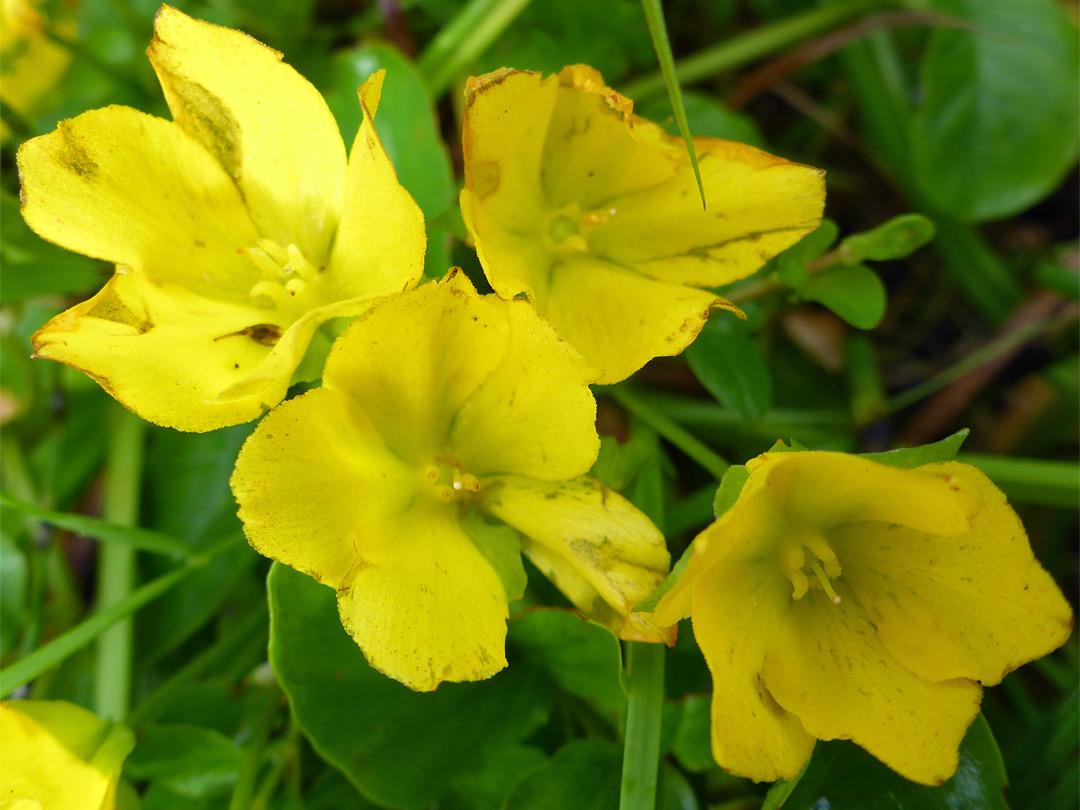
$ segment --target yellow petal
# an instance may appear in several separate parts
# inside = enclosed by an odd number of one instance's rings
[[[503,305],[509,325],[508,342],[501,363],[461,407],[453,423],[447,446],[449,453],[460,458],[472,474],[512,473],[550,480],[572,478],[586,473],[599,452],[599,439],[595,427],[596,404],[587,384],[594,374],[577,352],[557,336],[551,326],[542,320],[526,300],[513,300]]]
[[[805,731],[797,718],[780,707],[766,689],[760,675],[767,651],[774,642],[790,604],[790,583],[767,563],[728,562],[718,564],[693,583],[692,600],[694,634],[708,664],[714,684],[711,735],[714,760],[730,773],[760,781],[794,778],[809,759],[815,740]]]
[[[242,33],[193,19],[166,5],[155,18],[155,37],[148,53],[176,122],[204,145],[239,185],[260,234],[284,246],[293,243],[317,266],[326,262],[341,209],[345,185],[345,148],[335,121],[317,90],[291,67],[281,62],[281,55]]]
[[[964,677],[995,685],[1010,671],[1063,645],[1069,637],[1073,622],[1071,609],[1054,581],[1033,556],[1024,528],[1000,492],[978,468],[954,462],[923,466],[914,472],[949,477],[954,485],[978,497],[969,531],[949,538],[896,526],[861,524],[841,527],[830,534],[843,565],[843,577],[866,610],[886,648],[907,668],[932,681]]]
[[[556,99],[558,84],[555,76],[544,80],[539,73],[504,69],[483,76],[470,78],[467,85],[462,141],[465,166],[465,180],[461,198],[462,211],[467,223],[475,210],[482,209],[492,216],[497,227],[513,232],[532,233],[546,211],[541,182],[541,165],[547,125]]]
[[[402,512],[416,495],[411,471],[387,450],[360,406],[351,398],[331,389],[319,388],[281,405],[270,412],[243,446],[230,482],[250,544],[260,553],[284,563],[332,587],[341,588],[351,580],[353,569],[362,564],[358,544],[370,527]]]
[[[605,85],[601,75],[589,66],[574,65],[564,68],[559,75],[559,89],[549,123],[543,158],[543,185],[549,202],[556,208],[576,203],[585,211],[609,206],[613,199],[625,194],[656,186],[672,178],[680,162],[686,158],[685,147],[669,138],[653,123],[631,115],[632,103]]]
[[[379,139],[374,123],[385,71],[378,71],[361,86],[359,95],[364,117],[350,154],[341,220],[334,241],[327,281],[340,288],[337,298],[349,298],[368,294],[400,292],[415,286],[423,271],[426,231],[422,212],[409,194],[399,183],[394,168]]]
[[[835,606],[822,591],[814,590],[793,603],[765,658],[763,682],[780,706],[797,716],[808,733],[820,739],[851,739],[907,779],[925,784],[941,784],[956,771],[960,740],[977,713],[981,696],[980,686],[968,680],[953,680],[936,683],[923,679],[903,666],[885,649],[860,605],[842,580],[834,583],[842,601]]]
[[[537,292],[536,307],[552,324],[558,333],[579,351],[601,374],[597,382],[608,385],[626,378],[654,357],[677,355],[696,338],[714,307],[731,308],[724,300],[708,292],[648,279],[607,262],[582,255],[553,268],[550,273],[550,285],[545,294]]]
[[[325,320],[340,314],[354,314],[368,304],[361,302],[344,302],[317,310],[291,325],[273,310],[203,298],[177,286],[152,284],[142,272],[121,267],[99,294],[52,319],[34,335],[35,356],[62,362],[90,375],[120,402],[146,420],[187,431],[206,431],[254,419],[284,398],[291,375],[302,358],[316,327]]]
[[[405,461],[429,464],[432,456],[442,453],[453,421],[460,408],[500,364],[506,352],[509,330],[504,301],[477,295],[464,274],[457,273],[440,283],[426,285],[408,294],[393,297],[354,322],[331,350],[323,377],[325,385],[359,397],[387,445]]]
[[[546,482],[518,476],[503,476],[482,480],[486,497],[482,507],[525,535],[523,550],[542,572],[552,580],[574,604],[591,617],[612,627],[620,637],[635,640],[674,642],[674,633],[658,629],[649,615],[632,612],[661,582],[668,570],[670,558],[662,535],[649,519],[625,499],[592,479],[582,478],[559,482]]]
[[[64,247],[105,261],[141,268],[155,281],[182,285],[194,291],[222,299],[245,300],[259,276],[254,266],[237,250],[254,245],[258,238],[235,184],[200,144],[171,123],[122,106],[92,111],[60,123],[56,131],[29,141],[19,149],[18,161],[23,187],[23,216],[39,235]]]
[[[666,282],[702,286],[720,286],[753,274],[768,259],[792,245],[819,225],[824,205],[825,192],[823,171],[778,158],[746,145],[708,138],[694,139],[708,207],[703,211],[695,177],[684,149],[679,156],[679,166],[672,179],[661,186],[619,196],[605,203],[616,213],[590,234],[589,244],[596,253],[633,268],[646,275]]]
[[[827,452],[794,452],[790,453],[768,453],[748,463],[752,479],[764,475],[769,476],[774,498],[783,498],[789,521],[795,526],[828,529],[838,525],[859,522],[893,523],[940,535],[954,535],[966,531],[976,502],[973,493],[963,491],[953,482],[930,467],[911,469],[896,468],[848,454]]]
[[[747,479],[740,492],[738,501],[693,540],[692,556],[675,585],[662,597],[653,613],[654,619],[663,626],[690,615],[693,589],[702,581],[710,576],[709,570],[721,563],[758,563],[775,564],[781,541],[788,531],[787,517],[774,499],[774,488],[766,469]]]
[[[417,691],[431,691],[444,681],[473,681],[488,678],[506,666],[505,640],[508,611],[505,589],[496,571],[462,530],[455,507],[429,503],[417,504],[398,517],[368,527],[356,544],[362,561],[353,578],[339,590],[339,609],[343,624],[362,649],[371,666]]]
[[[135,745],[134,734],[124,726],[99,720],[94,714],[73,704],[60,701],[37,701],[21,700],[0,703],[0,779],[4,803],[23,801],[30,808],[36,803],[43,810],[105,810],[115,805],[115,791],[123,760]]]

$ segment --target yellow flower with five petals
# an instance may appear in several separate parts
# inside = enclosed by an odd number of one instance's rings
[[[956,772],[959,742],[980,708],[981,684],[996,684],[1010,671],[1057,648],[1069,638],[1072,612],[1055,583],[1034,558],[1021,522],[999,491],[979,469],[952,460],[904,470],[840,452],[770,452],[747,463],[748,475],[736,502],[695,539],[687,564],[651,615],[662,626],[688,616],[713,677],[712,746],[715,760],[728,771],[760,781],[794,778],[811,755],[815,740],[850,739],[909,780],[938,785]]]
[[[116,807],[116,793],[123,761],[135,745],[135,737],[127,727],[101,720],[91,712],[76,705],[62,701],[17,700],[0,702],[0,804],[13,810],[111,810]]]
[[[598,455],[594,399],[587,385],[594,371],[523,301],[478,295],[466,277],[456,270],[444,280],[393,298],[359,317],[335,343],[324,370],[322,387],[280,405],[262,421],[241,451],[231,482],[248,538],[256,550],[308,574],[337,590],[340,618],[373,667],[419,691],[433,690],[442,681],[481,680],[503,669],[508,602],[521,597],[525,585],[522,552],[582,610],[628,639],[668,642],[675,637],[631,610],[664,578],[670,560],[662,534],[642,513],[613,491],[584,476]]]
[[[421,211],[399,183],[373,126],[383,75],[377,73],[359,89],[365,116],[348,160],[337,125],[319,93],[274,51],[242,33],[194,20],[165,5],[157,15],[154,40],[148,52],[174,119],[170,122],[119,105],[93,111],[61,123],[56,131],[23,144],[18,155],[25,219],[41,236],[72,250],[117,264],[116,273],[99,294],[53,319],[34,336],[36,355],[60,361],[90,374],[124,405],[150,421],[184,430],[204,431],[253,419],[280,401],[319,327],[332,318],[356,315],[378,297],[412,288],[421,274],[426,237]]]
[[[614,383],[627,377],[653,357],[679,354],[697,335],[714,307],[733,307],[703,287],[717,287],[748,276],[769,259],[818,226],[824,203],[824,176],[819,170],[795,164],[748,146],[712,138],[694,138],[709,210],[703,207],[684,143],[633,113],[632,102],[606,86],[599,72],[576,64],[547,79],[536,73],[505,69],[468,81],[463,129],[465,182],[461,197],[461,210],[492,288],[505,298],[525,294],[547,320],[601,372],[600,383]]]

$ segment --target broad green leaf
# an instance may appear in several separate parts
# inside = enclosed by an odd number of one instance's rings
[[[710,717],[711,697],[704,695],[691,695],[682,702],[682,713],[671,750],[681,766],[689,772],[702,773],[715,767],[711,751],[711,721]]]
[[[839,229],[836,223],[829,219],[823,219],[818,228],[805,236],[796,244],[781,254],[777,259],[777,276],[782,283],[796,290],[800,290],[810,279],[808,264],[818,258],[831,248],[838,236]]]
[[[5,658],[19,640],[24,625],[22,618],[24,611],[28,573],[26,557],[6,534],[0,535],[0,657]]]
[[[839,247],[840,260],[846,264],[856,264],[865,260],[885,261],[904,258],[932,240],[935,232],[934,222],[918,214],[905,214],[893,218],[872,230],[844,238]]]
[[[863,458],[891,466],[903,468],[915,468],[926,464],[954,460],[962,444],[970,433],[970,429],[965,428],[935,443],[909,448],[903,448],[877,453],[862,454]]]
[[[1003,792],[1007,782],[1000,751],[985,718],[980,713],[961,742],[959,767],[955,775],[940,787],[928,787],[905,780],[857,746],[847,741],[818,742],[811,761],[798,784],[781,806],[787,810],[827,807],[833,810],[1007,810]]]
[[[616,744],[600,739],[578,739],[562,747],[548,763],[526,774],[508,795],[504,807],[520,810],[618,810],[619,804],[622,751]]]
[[[376,130],[397,172],[399,181],[415,199],[428,223],[446,212],[454,201],[456,188],[447,150],[441,139],[433,102],[414,64],[393,47],[386,45],[370,45],[338,52],[331,60],[332,79],[326,101],[335,115],[347,144],[351,144],[362,120],[362,114],[357,95],[357,87],[373,73],[380,69],[386,70],[380,105],[375,117]],[[451,265],[448,245],[444,233],[430,232],[425,261],[425,272],[430,277],[441,277]]]
[[[270,662],[289,701],[297,723],[322,757],[344,772],[366,797],[378,804],[405,809],[426,807],[437,801],[458,777],[476,768],[497,751],[521,741],[547,720],[552,700],[546,674],[531,665],[512,666],[487,681],[460,684],[445,683],[432,693],[416,693],[369,667],[361,651],[341,626],[334,591],[287,567],[275,563],[268,579],[271,619]]]
[[[921,103],[912,122],[912,151],[917,185],[939,209],[962,220],[982,221],[1010,216],[1037,202],[1056,187],[1075,163],[1080,139],[1080,115],[1076,101],[1077,74],[1080,69],[1080,50],[1076,27],[1063,5],[1055,0],[933,0],[933,10],[965,20],[971,28],[935,27],[920,69]]]
[[[628,439],[624,443],[612,436],[602,435],[599,454],[588,474],[610,488],[622,492],[634,478],[651,464],[657,463],[659,452],[655,433],[639,423],[635,423]]]
[[[543,765],[548,756],[540,749],[533,746],[517,745],[500,750],[474,771],[465,775],[455,783],[451,797],[444,803],[439,804],[449,810],[502,810],[506,796],[517,782],[527,773]]]
[[[232,740],[218,732],[201,726],[186,724],[152,724],[145,727],[135,748],[124,764],[124,775],[136,780],[153,780],[186,797],[195,798],[224,790],[235,781],[243,761],[243,752]]]
[[[666,760],[661,760],[659,769],[656,799],[656,810],[700,810],[701,806],[695,794],[693,787],[682,773]]]
[[[585,618],[573,611],[549,608],[533,608],[511,622],[509,636],[510,646],[525,659],[547,672],[561,689],[580,697],[594,699],[603,709],[618,713],[625,707],[626,696],[621,680],[622,670],[621,649],[618,640],[610,630]]]
[[[739,415],[744,422],[753,423],[761,419],[770,408],[772,387],[768,364],[757,345],[742,325],[733,318],[717,317],[709,320],[697,338],[686,351],[688,362],[696,378],[716,400]]]
[[[836,267],[825,271],[811,279],[799,292],[802,298],[823,304],[856,328],[867,330],[875,328],[884,316],[887,304],[885,288],[877,274],[863,265]]]

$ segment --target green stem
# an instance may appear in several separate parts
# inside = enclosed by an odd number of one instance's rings
[[[686,430],[640,398],[637,394],[623,386],[607,388],[608,393],[627,410],[642,420],[658,433],[709,472],[719,481],[730,466],[722,457]]]
[[[874,8],[896,5],[884,0],[849,0],[819,8],[815,8],[731,38],[722,43],[675,63],[675,76],[682,85],[701,80],[717,73],[737,67],[783,49]],[[622,89],[623,95],[638,100],[657,94],[665,89],[663,73],[657,72],[630,83]]]
[[[923,382],[904,391],[888,400],[887,405],[889,411],[895,412],[911,405],[933,394],[981,367],[1044,333],[1065,325],[1077,317],[1073,314],[1037,321],[1015,329],[1002,335],[981,348],[966,355],[955,364],[932,376]]]
[[[621,787],[620,810],[652,810],[655,806],[656,789],[658,778],[661,726],[664,691],[664,645],[639,642],[626,642],[629,685],[629,700]]]
[[[186,685],[206,672],[217,668],[226,660],[234,657],[237,649],[258,633],[265,639],[265,624],[267,612],[267,603],[261,599],[254,608],[238,620],[227,622],[225,630],[218,640],[162,683],[142,701],[128,716],[127,724],[136,730],[159,715]]]
[[[531,0],[471,0],[439,33],[418,58],[417,66],[427,81],[427,85],[433,97],[441,95],[457,75],[499,37],[528,4]]]
[[[109,441],[102,509],[103,520],[123,526],[135,526],[138,522],[146,423],[126,410],[116,409]],[[132,669],[133,623],[130,618],[122,618],[98,639],[95,687],[95,708],[99,718],[121,722],[128,712]],[[133,547],[114,544],[99,545],[97,592],[97,610],[101,611],[129,597],[135,580],[136,551]]]
[[[283,745],[274,765],[256,791],[251,804],[251,810],[265,810],[276,790],[289,766],[298,765],[298,755],[299,727],[291,717]]]
[[[968,453],[960,453],[956,460],[978,467],[1014,501],[1075,508],[1080,508],[1080,466],[1073,462],[988,455]]]
[[[191,559],[182,566],[138,588],[121,601],[113,603],[62,634],[48,644],[0,671],[0,697],[6,697],[16,689],[28,683],[57,665],[74,653],[90,644],[115,623],[129,616],[173,587],[193,572],[238,543],[237,536],[231,536],[197,557]]]

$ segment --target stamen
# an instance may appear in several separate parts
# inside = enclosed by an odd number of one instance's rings
[[[839,605],[841,602],[841,598],[832,587],[831,582],[822,569],[821,565],[816,561],[811,562],[811,568],[822,588],[831,599],[834,604]]]

